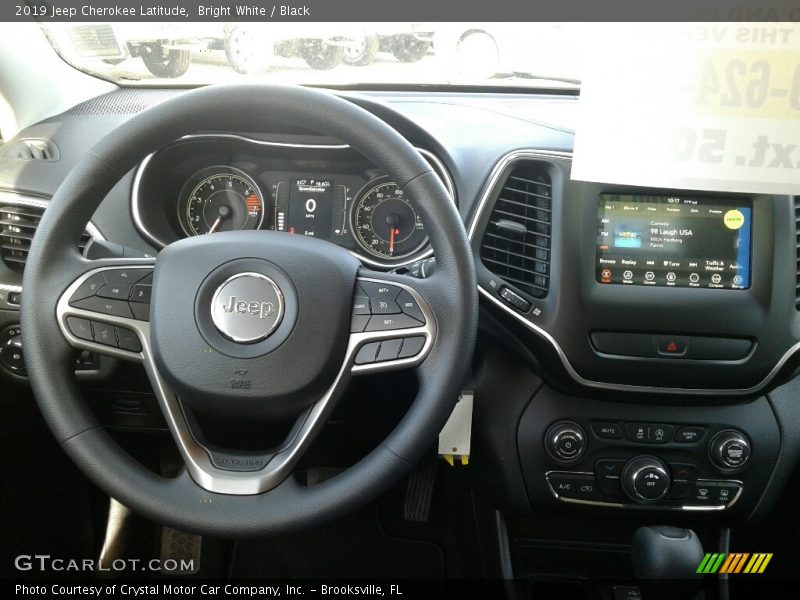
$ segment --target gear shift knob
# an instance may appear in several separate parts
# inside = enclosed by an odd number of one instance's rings
[[[651,526],[638,528],[634,535],[632,545],[632,558],[634,575],[639,582],[642,593],[642,600],[658,600],[662,598],[674,600],[694,600],[702,590],[702,578],[695,572],[704,555],[703,548],[697,536],[692,530],[668,526]]]

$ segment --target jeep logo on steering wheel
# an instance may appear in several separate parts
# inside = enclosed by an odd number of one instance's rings
[[[245,272],[230,277],[217,288],[211,303],[211,314],[213,322],[219,332],[228,339],[240,343],[253,343],[267,338],[279,325],[283,316],[283,294],[275,282],[263,274],[252,272]]]

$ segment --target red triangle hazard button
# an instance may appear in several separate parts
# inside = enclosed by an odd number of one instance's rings
[[[656,336],[655,335],[658,353],[662,355],[668,355],[674,357],[684,356],[687,352],[689,345],[690,338],[685,336]]]

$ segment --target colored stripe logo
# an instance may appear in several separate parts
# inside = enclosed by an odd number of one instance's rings
[[[767,566],[773,557],[773,553],[706,553],[696,571],[699,574],[759,574],[764,572]]]

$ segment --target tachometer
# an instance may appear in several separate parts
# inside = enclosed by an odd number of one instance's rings
[[[242,171],[229,167],[214,167],[204,170],[193,177],[184,188],[179,206],[179,219],[184,232],[191,236],[222,231],[257,229],[261,226],[264,217],[265,209],[263,194],[253,180]]]
[[[379,178],[367,184],[357,196],[351,214],[351,229],[358,244],[371,255],[385,259],[400,259],[412,255],[424,247],[428,240],[423,223],[410,201],[396,183],[387,178]]]

